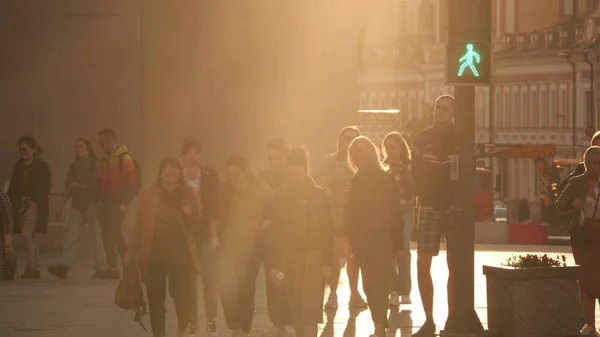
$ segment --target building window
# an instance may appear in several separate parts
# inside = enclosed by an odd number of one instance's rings
[[[528,119],[529,115],[527,107],[527,92],[522,90],[521,94],[521,98],[520,103],[521,107],[520,108],[520,120],[521,118],[520,126],[524,128],[530,127],[529,126],[529,121]]]
[[[360,98],[359,109],[364,110],[368,109],[368,103],[367,96],[365,94],[361,94]]]
[[[549,116],[548,127],[551,128],[556,128],[558,125],[558,121],[557,100],[557,95],[555,90],[551,90],[550,92],[549,103]]]
[[[430,0],[422,0],[419,9],[419,33],[426,32],[433,32],[435,25],[435,19],[434,21],[435,12],[434,7]]]
[[[510,119],[510,97],[508,92],[504,92],[503,107],[503,123],[502,127],[507,128],[511,126]]]
[[[384,94],[380,94],[378,102],[377,109],[385,109],[386,105],[386,99]]]
[[[497,90],[495,93],[493,105],[493,119],[494,127],[499,127],[501,126],[502,116],[502,110],[501,93]]]
[[[566,127],[568,123],[566,111],[565,107],[566,101],[566,94],[565,90],[561,90],[558,99],[559,99],[558,104],[558,127],[560,128],[564,128]]]
[[[539,127],[543,128],[548,127],[547,122],[548,111],[547,108],[547,94],[545,90],[544,90],[540,92],[539,117]]]
[[[538,96],[536,91],[532,91],[530,95],[530,109],[529,113],[530,119],[529,127],[531,128],[535,128],[539,127],[539,121],[538,100]]]
[[[512,97],[512,111],[511,109],[512,115],[512,127],[516,128],[521,127],[520,122],[520,117],[519,108],[520,110],[519,101],[519,93],[515,91],[514,90]]]
[[[391,109],[396,109],[398,108],[396,96],[395,94],[390,94],[389,97],[388,104],[388,108]]]
[[[415,100],[414,96],[410,95],[408,101],[408,120],[409,122],[415,119]]]
[[[368,109],[373,110],[371,109],[376,109],[376,98],[375,94],[370,94],[369,98],[369,102]]]
[[[593,106],[593,99],[594,99],[592,91],[587,91],[585,92],[586,104],[586,126],[590,127],[594,127],[595,116]]]

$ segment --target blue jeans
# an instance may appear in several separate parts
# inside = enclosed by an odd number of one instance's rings
[[[202,279],[203,283],[203,297],[206,316],[208,322],[217,320],[218,308],[218,302],[219,298],[218,293],[216,269],[216,254],[211,249],[207,239],[200,239],[201,243],[199,245],[203,269]],[[197,325],[198,321],[198,307],[197,284],[197,275],[193,274],[192,291],[191,295],[192,299],[191,318],[191,323]]]
[[[101,232],[98,215],[98,208],[96,204],[94,214],[85,212],[73,206],[69,206],[68,216],[67,220],[68,226],[68,230],[66,240],[63,246],[61,261],[61,263],[67,267],[72,268],[76,258],[79,248],[79,244],[82,231],[86,223],[89,225],[92,231],[94,250],[94,267],[96,271],[105,271],[107,268],[106,257],[101,236]]]
[[[254,309],[255,285],[260,267],[260,260],[256,251],[246,254],[245,258],[236,260],[222,254],[217,254],[217,271],[220,297],[226,322],[229,329],[241,329],[247,333],[250,333],[254,315]]]
[[[392,271],[390,281],[390,292],[396,292],[401,295],[410,295],[412,289],[411,266],[411,253],[410,246],[413,229],[413,213],[412,210],[403,213],[404,226],[403,230],[404,248],[400,251],[396,252],[396,254],[392,268]]]

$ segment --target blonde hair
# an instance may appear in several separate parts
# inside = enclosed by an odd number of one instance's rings
[[[592,156],[596,156],[600,155],[600,146],[591,146],[585,151],[584,156],[584,165],[586,173],[588,169],[588,162]]]
[[[356,172],[360,169],[363,169],[368,167],[382,170],[386,170],[381,161],[381,156],[378,147],[370,141],[367,137],[359,136],[352,141],[348,150],[348,162],[350,167]]]
[[[409,161],[411,160],[411,155],[410,148],[407,143],[403,136],[399,133],[394,131],[389,133],[385,136],[381,145],[382,149],[382,153],[385,160],[389,159],[388,158],[388,154],[386,148],[386,141],[391,140],[396,141],[405,151],[404,155],[402,159],[402,160]]]

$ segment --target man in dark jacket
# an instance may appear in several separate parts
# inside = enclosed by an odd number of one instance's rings
[[[264,265],[264,269],[267,274],[267,308],[269,317],[273,323],[273,327],[264,333],[264,337],[277,337],[281,336],[290,337],[294,336],[291,314],[286,299],[284,290],[276,285],[268,275],[269,271],[273,268],[270,265],[272,260],[269,255],[270,251],[265,247],[268,247],[267,237],[263,231],[258,238],[260,244],[258,245],[264,249],[261,252],[261,259]],[[269,159],[270,167],[258,175],[275,193],[279,193],[287,181],[286,168],[287,157],[291,149],[289,144],[286,140],[279,138],[270,140],[267,144],[267,152]]]
[[[217,172],[210,167],[201,164],[202,146],[200,142],[192,137],[188,137],[183,141],[182,152],[184,163],[183,176],[186,185],[194,191],[201,214],[201,225],[197,226],[194,234],[201,254],[203,269],[202,281],[203,280],[204,302],[207,324],[207,337],[218,337],[218,331],[216,322],[218,311],[218,293],[216,273],[216,260],[215,253],[219,245],[217,226],[218,193],[219,179]],[[191,295],[192,299],[190,335],[196,337],[198,318],[198,306],[196,276],[194,275],[193,287]]]
[[[447,95],[443,95],[437,98],[434,108],[434,126],[418,134],[413,140],[412,157],[413,177],[418,196],[417,261],[419,291],[426,316],[426,321],[422,327],[414,336],[424,337],[435,336],[436,328],[433,318],[433,301],[434,289],[430,270],[433,256],[439,255],[441,239],[444,234],[449,242],[449,237],[451,226],[448,216],[448,212],[454,205],[453,185],[450,178],[451,170],[450,166],[451,158],[457,154],[457,149],[455,141],[455,129],[453,124],[454,112],[454,97]],[[452,288],[454,269],[449,265],[448,289]],[[453,302],[452,293],[448,291],[448,305],[451,309]]]

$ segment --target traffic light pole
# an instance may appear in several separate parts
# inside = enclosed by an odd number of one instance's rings
[[[454,278],[454,289],[449,289],[454,295],[455,302],[454,307],[450,312],[444,329],[440,336],[479,336],[485,332],[475,311],[474,292],[475,210],[474,204],[475,196],[475,143],[474,139],[475,127],[474,121],[475,111],[475,86],[455,86],[455,116],[456,140],[458,147],[458,180],[455,191],[455,204],[458,209],[455,215],[454,227],[451,229],[456,242],[448,242],[448,254],[449,268]]]

